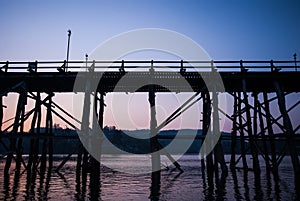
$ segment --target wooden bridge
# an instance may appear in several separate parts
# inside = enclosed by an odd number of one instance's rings
[[[23,81],[30,92],[73,92],[74,88],[75,79],[84,79],[92,72],[93,76],[89,78],[93,81],[100,82],[97,90],[104,93],[113,92],[148,92],[148,86],[140,87],[137,91],[134,91],[136,83],[139,83],[150,78],[149,68],[154,68],[153,79],[153,83],[164,83],[164,87],[160,86],[155,86],[155,92],[187,92],[188,88],[178,85],[178,80],[184,78],[191,87],[194,92],[204,91],[206,84],[204,78],[208,80],[214,78],[212,72],[216,71],[220,74],[226,92],[243,92],[243,80],[246,81],[246,92],[275,92],[274,81],[279,83],[283,91],[288,92],[299,92],[300,86],[296,84],[299,79],[300,74],[294,61],[240,61],[151,61],[91,61],[87,62],[79,61],[68,61],[68,68],[66,67],[67,63],[65,61],[49,62],[0,62],[3,66],[0,72],[0,77],[1,81],[0,92],[4,92],[11,89],[13,92],[16,85]],[[128,78],[126,83],[122,83],[122,87],[114,88],[124,75]],[[85,87],[76,89],[85,92]]]
[[[253,170],[256,176],[260,176],[260,167],[258,156],[261,155],[265,160],[267,172],[271,173],[278,179],[278,168],[284,156],[290,155],[295,173],[295,185],[299,193],[300,183],[300,171],[299,158],[296,149],[296,134],[300,128],[299,121],[290,118],[289,112],[297,108],[300,103],[300,98],[288,109],[286,105],[286,96],[292,93],[300,91],[300,73],[297,65],[298,61],[182,61],[61,61],[49,62],[45,61],[21,62],[0,62],[2,66],[0,73],[0,105],[0,121],[1,139],[10,135],[18,136],[10,140],[10,145],[6,147],[8,152],[5,170],[5,175],[9,175],[12,159],[16,161],[17,167],[23,166],[29,173],[39,166],[33,164],[39,161],[34,150],[34,139],[32,143],[32,148],[27,165],[22,158],[22,137],[16,134],[24,132],[24,123],[32,115],[31,134],[40,134],[41,116],[41,105],[46,106],[46,134],[52,135],[52,115],[57,115],[74,128],[74,125],[56,112],[53,106],[62,111],[68,116],[73,116],[52,101],[52,97],[58,92],[85,92],[89,94],[94,93],[97,113],[97,121],[103,129],[104,101],[105,93],[122,92],[148,92],[151,109],[150,137],[150,145],[152,152],[152,178],[153,186],[151,195],[155,196],[157,186],[160,182],[160,154],[154,151],[163,150],[157,139],[157,133],[195,103],[203,100],[202,125],[203,135],[219,132],[219,113],[223,113],[232,123],[232,130],[231,134],[232,148],[230,168],[235,169],[238,162],[242,160],[244,170]],[[191,98],[169,116],[165,121],[158,125],[156,120],[155,97],[155,92],[192,92]],[[207,171],[209,185],[213,185],[213,177],[218,175],[218,163],[225,175],[227,171],[227,166],[224,159],[221,143],[217,143],[212,153],[207,153],[206,159],[201,160],[201,168]],[[2,97],[13,92],[19,93],[19,98],[13,123],[7,128],[3,128],[3,108]],[[218,106],[218,93],[225,93],[233,98],[233,114],[228,114]],[[83,117],[80,121],[82,132],[88,132],[89,116],[89,105],[90,99],[88,94],[84,101]],[[45,155],[50,156],[49,166],[51,162],[51,138],[45,144],[41,158],[40,168],[46,168]],[[82,147],[78,154],[79,171],[87,161],[87,153]],[[286,145],[278,154],[275,150],[275,141],[278,137]],[[29,111],[25,111],[27,97],[36,101],[35,108]],[[174,165],[181,171],[181,167],[168,152],[162,151],[161,154],[167,155]],[[92,165],[98,168],[93,168],[94,174],[99,176],[99,164],[96,160],[91,160]],[[247,150],[251,153],[253,160],[251,169],[246,159]],[[241,141],[241,155],[236,154],[236,140]],[[280,117],[274,117],[273,111],[280,111]],[[249,140],[249,151],[245,146],[245,139]],[[88,83],[96,84],[94,88],[87,88]],[[48,97],[41,99],[40,93],[46,93]],[[263,140],[263,145],[258,145],[257,139]],[[272,101],[277,101],[276,107],[270,105]],[[274,127],[278,127],[280,131],[277,135]],[[77,81],[84,84],[76,86]],[[180,84],[182,80],[187,84]],[[61,165],[65,164],[66,160]]]

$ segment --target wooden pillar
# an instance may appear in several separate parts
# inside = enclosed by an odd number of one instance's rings
[[[254,100],[253,113],[253,136],[257,136],[258,132],[258,108],[259,104],[257,94],[255,91],[252,95]]]
[[[253,169],[255,174],[258,175],[260,174],[260,168],[259,163],[257,150],[255,146],[256,140],[253,135],[252,126],[252,122],[250,110],[248,99],[248,95],[246,89],[246,83],[245,76],[242,80],[243,97],[243,101],[245,105],[246,119],[246,124],[248,132],[250,148],[252,157],[253,157]],[[246,71],[243,72],[246,73]]]
[[[278,100],[278,104],[280,112],[283,118],[283,124],[286,130],[286,134],[288,138],[289,151],[293,165],[295,177],[295,185],[298,193],[300,193],[300,169],[299,160],[296,148],[295,141],[293,138],[295,135],[292,125],[292,124],[287,111],[286,108],[285,96],[278,82],[274,80],[274,85],[276,93]]]
[[[101,147],[102,139],[103,138],[102,133],[95,132],[97,131],[97,127],[99,126],[103,133],[104,108],[105,104],[104,103],[104,94],[100,92],[100,99],[98,98],[98,94],[99,93],[95,92],[94,101],[95,106],[94,111],[95,109],[94,113],[96,113],[98,108],[97,107],[98,103],[97,103],[99,100],[99,106],[98,119],[96,115],[93,115],[93,129],[92,133],[93,137],[92,143],[93,149],[94,149],[99,152],[99,156],[96,160],[95,158],[91,156],[90,161],[91,159],[91,164],[90,185],[90,192],[91,200],[99,200],[100,194],[100,167],[101,151]]]
[[[87,184],[88,168],[90,168],[88,162],[89,162],[88,158],[89,160],[89,155],[86,149],[84,148],[83,149],[82,167],[82,172],[81,177],[82,175],[81,182],[82,180],[81,186],[82,184],[81,188],[82,186],[81,190],[83,195],[85,195]]]
[[[206,128],[207,122],[205,121],[207,121],[204,116],[204,113],[207,113],[207,108],[205,104],[204,103],[205,98],[205,94],[203,91],[201,95],[203,102],[203,110],[202,115],[203,113],[202,122],[202,136],[203,138],[201,140],[201,149],[204,150],[203,147],[205,145],[203,145],[205,137],[205,135],[208,133],[204,130],[209,128]],[[205,175],[205,162],[204,157],[206,153],[199,153],[202,154],[201,157],[201,167],[202,175]],[[205,183],[205,180],[202,181]]]
[[[18,131],[20,126],[21,129],[23,129],[23,126],[20,125],[23,124],[22,119],[24,122],[24,117],[22,117],[22,112],[24,112],[24,108],[26,104],[26,94],[23,90],[22,92],[20,92],[18,101],[17,106],[15,117],[12,133],[13,132],[15,135]]]
[[[49,97],[48,103],[47,106],[46,120],[46,124],[45,131],[47,134],[52,134],[53,121],[52,116],[52,112],[51,108],[52,104],[52,97],[55,95],[52,93],[48,95]]]
[[[53,159],[53,151],[50,157],[49,150],[50,149],[49,146],[50,146],[49,141],[52,140],[51,136],[48,140],[46,137],[43,141],[42,148],[42,154],[40,160],[40,175],[44,177],[45,171],[46,173],[47,155],[47,149],[48,151],[49,158],[51,157],[51,160]],[[45,134],[49,135],[48,136],[52,135],[52,112],[51,108],[52,100],[51,100],[53,95],[55,95],[52,93],[50,94],[48,94],[48,104],[46,105],[47,107],[46,119],[45,126]]]
[[[16,135],[20,126],[20,121],[22,113],[22,111],[24,111],[23,107],[25,107],[26,101],[26,93],[22,90],[19,95],[15,117],[12,133]],[[16,138],[12,138],[11,140],[10,138],[10,148],[9,152],[7,156],[6,163],[4,169],[4,173],[5,175],[9,175],[9,171],[11,164],[13,156],[13,154],[16,150]],[[23,119],[24,121],[24,118]]]
[[[82,135],[87,135],[89,130],[89,125],[90,107],[90,101],[91,89],[90,82],[87,81],[86,84],[84,97],[84,101],[82,117],[81,132]]]
[[[51,106],[52,104],[52,97],[50,97],[48,102],[47,111],[47,132],[51,137],[53,134],[53,127],[52,110]],[[48,145],[48,164],[49,164],[48,168],[48,172],[51,171],[53,164],[53,139],[50,137]],[[53,95],[54,97],[54,94],[50,94]]]
[[[104,126],[104,124],[103,126],[104,118],[104,109],[105,105],[104,100],[104,93],[101,92],[100,95],[100,100],[99,115],[99,125],[102,130]]]
[[[218,163],[220,164],[222,171],[222,175],[224,176],[228,174],[228,168],[227,168],[224,156],[224,154],[221,142],[221,136],[218,140],[217,144],[215,145],[214,152],[215,157],[216,161],[215,167],[217,168],[215,170],[217,174],[218,168]],[[221,131],[220,130],[219,121],[220,121],[219,117],[218,102],[218,95],[215,89],[214,90],[212,93],[213,99],[213,133],[214,135],[218,135]]]
[[[203,120],[202,131],[204,136],[205,136],[211,132],[210,130],[211,118],[211,104],[210,95],[208,91],[204,91],[206,92],[202,92],[203,106]],[[206,167],[208,183],[209,188],[214,188],[213,178],[214,172],[213,161],[213,157],[212,150],[210,153],[206,153],[205,151],[206,159]],[[201,145],[203,146],[212,146],[210,141],[207,142],[210,144]],[[203,150],[207,150],[207,147],[206,148]]]
[[[3,113],[4,115],[3,110],[3,106],[4,108],[3,103],[3,96],[1,96],[0,99],[0,133],[2,133],[2,129],[3,119]]]
[[[40,135],[41,131],[41,122],[42,118],[41,109],[41,97],[39,91],[37,94],[37,105],[38,107],[36,108],[37,112],[37,116],[36,133],[38,135]],[[39,138],[36,138],[34,144],[34,149],[33,166],[34,164],[33,168],[33,171],[36,172],[35,169],[36,166],[38,162],[39,142]]]
[[[239,124],[240,136],[241,152],[241,156],[244,170],[248,170],[248,167],[246,157],[245,141],[244,130],[243,117],[242,110],[242,106],[241,93],[238,93],[238,116]]]
[[[151,188],[150,199],[153,200],[157,200],[159,199],[160,191],[161,173],[160,160],[160,147],[158,143],[156,126],[157,127],[156,113],[155,102],[155,89],[153,83],[154,76],[153,61],[151,62],[149,90],[148,95],[148,99],[150,106],[150,142],[151,162],[152,166],[151,179]]]
[[[80,135],[85,136],[89,135],[89,128],[90,120],[89,122],[90,112],[90,107],[91,101],[90,103],[91,88],[91,84],[89,78],[89,74],[86,78],[85,87],[84,101],[81,125]],[[82,171],[81,174],[82,184],[81,182],[82,187],[81,189],[83,194],[84,194],[86,190],[87,172],[88,167],[89,169],[88,158],[88,153],[85,148],[81,145],[79,151],[77,161],[77,165],[76,170],[77,168],[76,175],[76,180],[80,181],[80,171]],[[84,137],[83,140],[88,140],[84,142],[89,146],[90,141],[89,139]]]
[[[271,155],[272,169],[273,174],[276,179],[278,176],[278,169],[276,153],[275,146],[274,133],[271,120],[270,106],[269,103],[268,96],[267,92],[263,92],[263,96],[265,109],[266,117],[266,122],[268,131],[268,135],[270,146]]]
[[[256,140],[254,136],[253,137],[252,122],[250,108],[247,91],[246,80],[247,69],[243,67],[243,62],[241,59],[240,63],[242,75],[242,88],[243,98],[243,102],[245,106],[246,120],[246,124],[249,140],[250,147],[252,158],[253,156],[253,169],[256,177],[260,175],[260,169],[257,150],[255,146]]]
[[[236,156],[235,158],[236,150],[236,144],[237,126],[237,116],[238,102],[237,97],[235,92],[234,94],[234,104],[233,117],[231,137],[231,153],[230,166],[231,170],[234,170],[236,166]]]
[[[20,129],[20,133],[23,133],[24,131],[24,124],[25,118],[24,120],[25,112],[25,107],[27,103],[27,95],[25,91],[21,91],[19,99],[22,101],[20,105],[20,120],[19,125]],[[16,169],[18,172],[21,166],[23,150],[23,138],[21,137],[19,138],[18,139],[17,147],[16,154],[17,152],[16,161]]]
[[[82,161],[83,145],[81,144],[80,143],[77,157],[76,172],[76,192],[79,194],[81,194],[81,175]]]
[[[30,181],[32,171],[32,167],[34,164],[34,151],[36,139],[33,139],[33,137],[30,141],[29,156],[27,166],[27,180]],[[36,133],[37,133],[38,130],[36,129],[35,128],[39,111],[40,111],[40,95],[38,92],[35,98],[36,99],[33,117],[32,116],[31,128],[30,130],[31,134]]]
[[[270,171],[269,151],[267,140],[265,133],[264,123],[263,118],[261,107],[261,105],[258,99],[258,95],[256,92],[254,95],[254,107],[257,108],[257,112],[259,121],[259,125],[262,138],[263,148],[263,152],[265,160],[266,166],[266,171],[268,175]]]
[[[37,172],[37,168],[39,160],[39,138],[35,138],[37,139],[34,139],[33,148],[32,152],[33,150],[32,156],[33,154],[32,169],[32,173],[31,178],[32,176],[32,181],[35,181]],[[39,91],[37,94],[36,104],[37,103],[36,111],[37,115],[36,128],[36,135],[40,135],[41,131],[41,122],[42,118],[41,111],[41,97]]]

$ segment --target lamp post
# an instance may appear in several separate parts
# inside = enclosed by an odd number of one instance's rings
[[[68,67],[69,53],[70,40],[71,34],[71,30],[68,30],[68,39],[67,52],[67,57],[66,62],[67,60],[66,67],[65,71],[67,72]]]
[[[86,71],[88,71],[88,54],[85,54],[86,66]]]

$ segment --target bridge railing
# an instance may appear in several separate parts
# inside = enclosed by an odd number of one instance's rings
[[[242,61],[244,60],[236,61],[187,61],[183,60],[175,61],[160,61],[146,60],[126,61],[122,60],[120,61],[68,61],[70,62],[62,61],[36,61],[24,62],[12,61],[0,62],[0,73],[15,72],[27,72],[31,73],[46,72],[58,72],[62,73],[71,72],[84,72],[93,71],[97,72],[114,71],[143,71],[141,72],[149,71],[150,68],[153,68],[157,71],[168,71],[193,72],[197,71],[208,72],[215,70],[219,72],[238,72],[245,71],[261,72],[284,71],[295,72],[299,71],[298,66],[299,61],[295,60],[291,61]]]

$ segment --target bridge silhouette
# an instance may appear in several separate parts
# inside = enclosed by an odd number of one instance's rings
[[[49,158],[48,166],[52,166],[52,138],[45,142],[45,147],[41,156],[37,155],[33,140],[27,165],[22,157],[22,140],[24,132],[24,122],[32,116],[30,134],[35,135],[43,135],[40,131],[41,119],[41,105],[46,106],[46,123],[45,134],[52,137],[52,116],[56,115],[65,121],[73,128],[77,128],[63,116],[58,114],[53,108],[58,108],[68,116],[73,117],[57,104],[53,102],[52,97],[58,92],[84,92],[89,95],[85,95],[80,131],[88,134],[90,98],[89,94],[94,94],[96,105],[97,121],[100,127],[103,128],[104,111],[104,98],[106,93],[121,92],[129,92],[133,93],[148,92],[151,115],[150,130],[150,141],[152,168],[152,181],[151,196],[157,196],[158,188],[160,181],[160,154],[166,155],[179,170],[183,171],[180,166],[169,153],[163,150],[158,140],[158,132],[197,102],[202,101],[202,124],[203,136],[219,132],[219,113],[221,113],[232,122],[230,168],[234,170],[241,159],[245,171],[252,170],[259,179],[261,166],[257,157],[263,156],[267,171],[278,179],[278,168],[283,158],[287,155],[291,156],[295,178],[295,186],[298,192],[300,187],[300,168],[297,148],[298,132],[300,125],[292,127],[296,120],[291,119],[290,112],[296,109],[300,102],[300,98],[288,109],[286,105],[286,96],[300,90],[300,73],[297,66],[298,61],[182,61],[120,61],[67,61],[1,62],[2,67],[0,73],[0,90],[1,98],[0,117],[1,143],[7,150],[7,156],[5,170],[5,174],[8,178],[12,161],[15,160],[17,169],[23,166],[30,174],[38,167],[39,156],[42,161],[39,166],[42,170],[46,168],[46,154]],[[156,120],[155,101],[156,92],[172,93],[191,92],[191,97],[164,121],[159,126]],[[209,186],[213,186],[213,178],[218,176],[218,163],[220,166],[223,174],[227,174],[227,166],[225,161],[221,143],[218,142],[211,153],[204,153],[207,157],[201,160],[201,169],[207,172]],[[19,93],[16,114],[11,125],[3,129],[3,96],[13,92]],[[225,93],[233,98],[233,114],[228,114],[218,106],[218,93]],[[88,164],[88,152],[81,146],[78,155],[78,166],[77,173]],[[99,162],[91,157],[92,172],[95,178],[99,177]],[[25,111],[25,106],[28,98],[35,100],[35,107],[29,111]],[[284,145],[278,153],[275,141],[279,140]],[[237,154],[236,147],[237,141],[241,142],[241,153]],[[57,171],[70,159],[71,154],[57,167]],[[249,151],[253,159],[249,166],[246,156]],[[4,144],[1,139],[10,138],[9,146]],[[46,93],[47,97],[41,100],[41,93]],[[280,113],[280,117],[275,117],[274,110]],[[88,87],[91,83],[96,84],[94,88]],[[216,80],[216,76],[222,80],[221,84]],[[249,141],[249,147],[246,147],[245,141]],[[279,128],[280,132],[276,133],[275,127]],[[76,85],[77,81],[84,84]],[[277,101],[276,105],[269,103]],[[182,80],[187,84],[180,84]],[[271,93],[276,95],[270,97]]]
[[[49,62],[45,61],[41,62],[0,62],[1,67],[1,93],[10,89],[22,81],[26,83],[28,90],[32,92],[73,92],[75,79],[79,72],[82,77],[93,71],[93,77],[89,78],[98,81],[101,77],[101,86],[97,90],[105,93],[110,92],[148,92],[148,87],[143,87],[136,91],[131,91],[135,89],[135,84],[149,78],[150,75],[149,70],[152,65],[155,70],[153,77],[155,82],[164,83],[164,87],[156,86],[155,92],[169,92],[173,90],[177,92],[186,92],[187,89],[177,84],[178,79],[182,77],[187,80],[194,92],[205,90],[205,84],[202,77],[209,79],[213,71],[217,71],[221,76],[226,92],[243,92],[242,83],[245,79],[247,92],[276,92],[273,83],[275,80],[280,83],[281,88],[286,92],[299,92],[300,86],[295,84],[298,80],[298,71],[296,61],[240,61],[87,61],[89,62],[81,61],[55,61]],[[119,81],[125,74],[128,78],[127,83],[122,83],[123,87],[115,88]],[[84,86],[76,90],[85,91]]]

